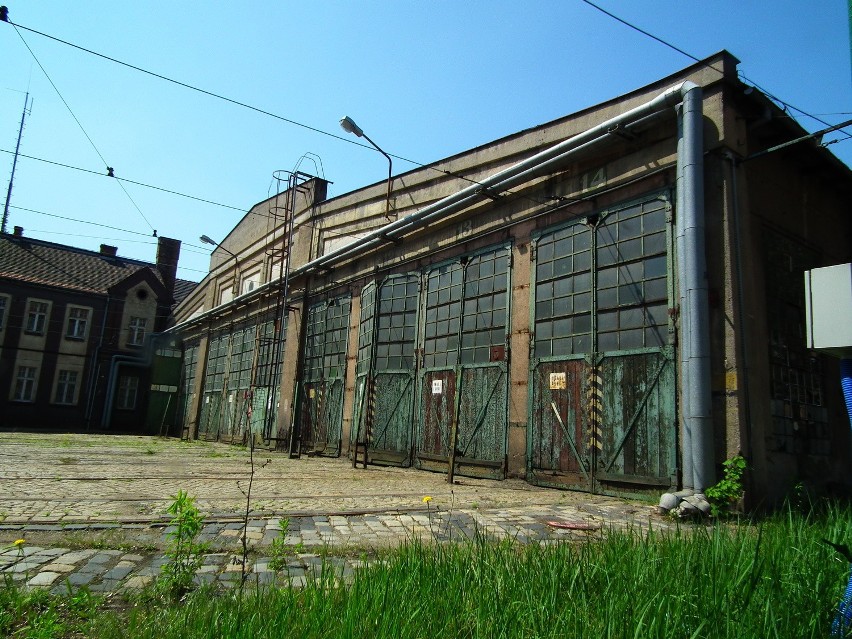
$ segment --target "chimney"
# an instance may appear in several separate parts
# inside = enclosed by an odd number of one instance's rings
[[[171,296],[174,297],[174,293],[177,269],[180,253],[181,241],[160,236],[158,239],[158,244],[156,260],[156,265],[161,275],[164,285]]]
[[[24,229],[20,226],[14,226],[14,230],[13,235],[15,237],[22,237]]]
[[[100,254],[107,256],[115,257],[117,254],[117,247],[104,244],[100,244]]]

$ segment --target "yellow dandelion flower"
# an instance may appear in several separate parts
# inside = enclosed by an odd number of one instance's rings
[[[19,547],[23,546],[25,543],[25,539],[22,538],[20,539],[15,540],[14,545],[14,546]]]
[[[422,502],[427,504],[432,501],[433,498],[432,497],[427,495],[422,498]]]

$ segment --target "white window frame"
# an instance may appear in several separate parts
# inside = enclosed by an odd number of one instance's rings
[[[25,332],[29,334],[45,335],[47,322],[50,311],[50,306],[49,302],[42,300],[29,300],[27,308],[27,318]]]
[[[78,378],[78,371],[72,370],[60,369],[58,372],[54,395],[54,403],[62,405],[76,405],[76,398]]]
[[[241,286],[241,294],[249,293],[259,287],[262,283],[262,276],[259,270],[244,276]]]
[[[139,378],[135,376],[121,376],[119,381],[118,390],[116,401],[116,408],[120,410],[134,410],[136,407],[138,391]]]
[[[66,339],[83,341],[87,338],[90,309],[85,307],[69,306],[65,337]],[[83,317],[75,317],[75,313],[82,313]]]
[[[142,346],[144,342],[147,322],[147,318],[132,316],[129,321],[127,346]]]
[[[27,402],[31,403],[35,401],[35,396],[36,384],[38,373],[38,368],[34,366],[19,365],[16,371],[15,386],[13,400],[19,402]]]

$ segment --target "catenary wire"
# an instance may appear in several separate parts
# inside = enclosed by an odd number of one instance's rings
[[[22,29],[35,34],[133,70],[182,87],[232,104],[305,129],[323,135],[375,152],[379,152],[371,146],[346,137],[329,132],[271,112],[238,100],[192,85],[120,60],[34,29],[13,22],[9,19],[8,23],[17,29]],[[455,178],[475,184],[480,184],[480,182],[456,173],[420,162],[392,153],[387,153],[392,157],[422,168],[427,168]]]
[[[34,60],[39,67],[82,132],[105,166],[107,173],[110,177],[114,176],[113,171],[90,136],[65,99],[43,65],[28,44],[16,26],[13,23],[13,27]],[[155,237],[157,232],[121,182],[118,183],[120,187],[139,214],[152,231]]]
[[[623,19],[595,3],[590,0],[582,0],[580,1],[628,27],[652,39],[698,63],[704,64],[705,67],[717,71],[713,66],[705,63],[700,59],[667,41]],[[779,103],[827,126],[832,126],[832,124],[811,113],[807,112],[776,96],[740,72],[738,75],[744,80],[755,87],[775,102]],[[851,139],[852,135],[841,129],[839,131]]]

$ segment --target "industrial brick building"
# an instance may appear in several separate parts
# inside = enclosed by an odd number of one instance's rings
[[[241,442],[253,437],[293,453],[355,456],[377,463],[492,477],[522,477],[537,484],[610,494],[654,497],[673,488],[701,490],[714,482],[720,462],[740,452],[748,459],[751,503],[778,499],[795,481],[849,485],[850,436],[843,410],[836,362],[804,348],[803,270],[850,260],[852,172],[761,92],[738,81],[735,59],[724,51],[647,87],[570,115],[329,200],[326,180],[301,173],[279,174],[279,194],[254,206],[212,254],[210,274],[178,307],[176,332],[185,344],[180,404],[190,436]]]

